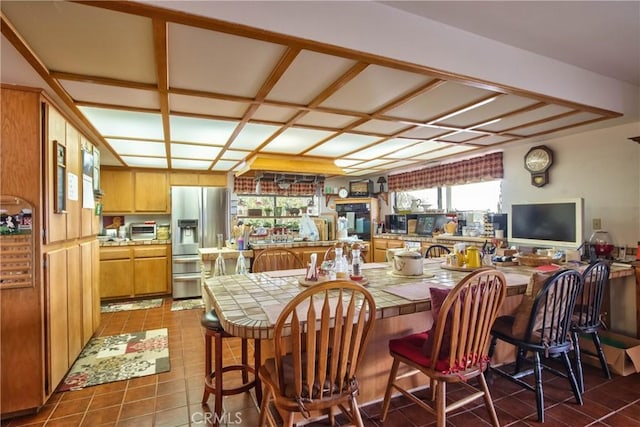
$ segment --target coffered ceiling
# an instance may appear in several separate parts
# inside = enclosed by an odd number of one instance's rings
[[[241,169],[245,160],[257,154],[278,155],[293,162],[302,157],[331,159],[350,176],[378,174],[439,160],[619,116],[618,113],[387,58],[235,24],[131,2],[42,2],[2,1],[2,33],[61,98],[101,139],[102,163],[116,166],[228,172]]]

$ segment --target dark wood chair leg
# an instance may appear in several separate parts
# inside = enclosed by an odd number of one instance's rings
[[[602,368],[606,375],[607,379],[611,379],[611,375],[608,366],[601,344],[597,330],[591,333],[594,344],[597,351],[598,355]]]
[[[536,401],[537,413],[538,417],[538,421],[542,423],[544,422],[544,398],[542,384],[542,368],[540,356],[539,352],[534,352],[534,371],[535,379]]]
[[[243,338],[241,340],[241,362],[243,366],[249,366],[248,363],[248,346],[247,339]],[[245,369],[242,370],[242,375],[243,383],[247,383],[248,381],[248,371]]]
[[[579,338],[577,330],[576,332],[573,332],[573,340],[575,360],[576,370],[576,376],[579,388],[582,394],[584,392],[584,381],[583,370],[581,360],[581,356],[579,344]]]
[[[258,374],[262,362],[261,357],[261,340],[255,338],[254,343],[254,358],[255,380],[255,390],[256,398],[257,402],[262,402],[262,388],[260,378]]]
[[[211,358],[212,356],[211,337],[208,333],[205,333],[205,381],[208,381],[209,377],[211,373],[211,365],[212,361]],[[209,390],[205,385],[204,392],[202,400],[202,404],[206,404],[207,401],[210,394]]]
[[[570,382],[575,398],[577,403],[581,405],[583,404],[582,395],[577,383],[575,374],[574,373],[570,362],[569,357],[567,352],[562,352],[562,359],[566,369],[568,378]]]

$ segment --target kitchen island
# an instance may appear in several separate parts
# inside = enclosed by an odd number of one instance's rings
[[[468,273],[440,268],[441,259],[425,259],[424,277],[411,278],[394,276],[387,263],[370,263],[363,266],[364,275],[368,281],[367,287],[376,300],[376,324],[358,375],[361,384],[359,402],[364,403],[379,400],[383,395],[392,359],[388,356],[387,345],[389,339],[428,329],[432,326],[431,306],[425,290],[430,286],[452,287]],[[204,284],[204,298],[208,309],[214,307],[226,332],[236,336],[261,339],[263,357],[268,357],[273,353],[272,342],[274,320],[281,309],[305,287],[299,283],[304,276],[304,269],[207,278]],[[499,314],[514,313],[525,291],[533,268],[516,266],[500,268],[505,274],[507,281],[507,298]],[[508,360],[514,352],[507,345],[497,348],[494,358],[497,363]],[[415,292],[424,287],[424,299],[411,298],[407,293],[404,297],[390,292],[402,287]],[[611,276],[613,281],[633,274],[632,268],[613,267]]]

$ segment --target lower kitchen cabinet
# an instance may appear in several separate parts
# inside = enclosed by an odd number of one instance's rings
[[[100,295],[101,299],[127,298],[153,294],[165,294],[170,293],[170,275],[171,245],[137,245],[131,246],[100,247]]]
[[[373,238],[373,262],[386,262],[386,253],[387,249],[396,248],[400,248],[404,247],[404,241],[400,240],[392,239],[387,239]]]

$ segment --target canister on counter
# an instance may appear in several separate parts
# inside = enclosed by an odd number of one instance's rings
[[[170,238],[170,224],[159,224],[157,228],[156,234],[156,238],[159,240],[169,240]]]

